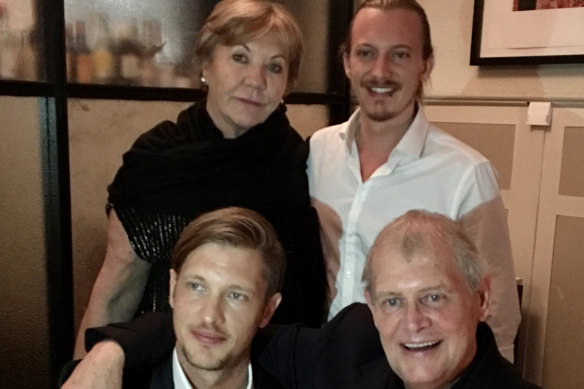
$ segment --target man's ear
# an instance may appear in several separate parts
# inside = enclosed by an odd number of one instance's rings
[[[371,307],[373,306],[372,296],[371,296],[369,291],[368,288],[366,288],[364,289],[364,293],[365,299],[367,304]]]
[[[376,327],[377,327],[376,313],[374,303],[374,296],[371,296],[370,292],[369,292],[368,288],[364,288],[364,293],[365,299],[370,310],[372,314],[373,320]]]
[[[343,59],[343,64],[346,77],[350,79],[351,70],[350,65],[350,53],[349,53],[345,51],[342,55]]]
[[[479,287],[479,320],[484,322],[489,316],[490,312],[491,300],[491,296],[490,292],[491,288],[491,276],[486,276],[482,281]]]
[[[170,306],[174,309],[174,293],[178,276],[174,269],[170,269],[170,276],[169,297],[169,302]]]
[[[423,70],[420,77],[422,83],[426,82],[429,78],[434,66],[435,62],[434,56],[432,53],[425,61],[424,69]]]
[[[264,309],[263,315],[259,327],[262,328],[266,326],[269,322],[280,303],[282,299],[281,293],[277,292],[272,295],[268,300]]]

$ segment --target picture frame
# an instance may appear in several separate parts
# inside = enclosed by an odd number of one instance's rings
[[[584,7],[544,9],[514,10],[514,0],[474,0],[474,8],[471,47],[470,65],[527,65],[550,64],[584,63]],[[516,5],[522,0],[515,0]]]

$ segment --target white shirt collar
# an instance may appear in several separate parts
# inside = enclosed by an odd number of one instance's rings
[[[173,357],[172,365],[173,375],[174,389],[193,389],[178,359],[177,352],[175,347],[173,351]],[[246,389],[253,389],[253,375],[251,363],[248,366],[247,382]]]
[[[423,111],[422,107],[418,105],[416,114],[408,129],[398,144],[395,149],[408,155],[414,158],[419,158],[422,154],[426,137],[428,133],[430,124],[427,120]],[[352,150],[356,150],[355,139],[355,134],[361,123],[360,116],[361,112],[359,107],[350,117],[347,124],[339,134],[346,143],[347,151],[351,154]]]

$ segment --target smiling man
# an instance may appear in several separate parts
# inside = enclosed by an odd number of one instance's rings
[[[497,351],[492,332],[484,322],[490,307],[490,286],[474,246],[455,223],[443,216],[416,211],[411,211],[381,232],[369,255],[363,276],[365,283],[365,295],[379,333],[384,352],[392,369],[403,381],[406,388],[416,389],[429,388],[447,388],[461,377],[465,377],[459,387],[475,387],[482,379],[486,383],[496,371],[512,370]],[[504,387],[512,382],[498,381]],[[473,359],[477,361],[470,370]]]
[[[375,238],[384,226],[410,209],[423,209],[439,213],[460,221],[487,264],[487,269],[492,275],[492,307],[487,321],[494,331],[500,350],[509,360],[513,359],[513,345],[520,320],[519,304],[505,210],[499,190],[495,171],[488,160],[475,150],[435,127],[425,117],[421,103],[424,83],[428,81],[435,63],[429,24],[425,11],[415,0],[364,0],[354,16],[349,33],[342,51],[344,68],[359,106],[347,122],[318,131],[311,137],[308,170],[310,194],[321,223],[321,235],[328,280],[330,305],[329,319],[352,302],[366,302],[360,282],[366,256]]]
[[[512,364],[504,358],[498,350],[493,333],[485,321],[491,307],[490,278],[476,248],[459,223],[439,214],[418,210],[411,210],[382,229],[367,257],[363,275],[367,304],[353,304],[345,308],[320,330],[285,327],[273,332],[267,337],[269,341],[258,361],[287,387],[319,389],[364,388],[411,389],[536,389],[536,386],[523,380]]]
[[[101,388],[129,388],[224,389],[279,388],[280,384],[257,364],[251,362],[250,353],[252,341],[257,331],[267,325],[282,298],[280,291],[283,283],[286,264],[285,254],[270,223],[256,212],[241,208],[231,207],[204,214],[185,227],[172,253],[170,276],[170,304],[172,308],[172,323],[149,333],[150,341],[172,341],[172,327],[176,338],[174,350],[157,354],[157,347],[148,348],[148,337],[141,337],[132,343],[145,347],[129,363],[136,366],[123,374],[101,374],[91,354],[81,362],[81,367],[88,366],[87,371],[99,379]],[[89,384],[92,379],[82,378],[74,373],[63,388],[79,388]],[[123,325],[111,326],[113,333],[123,333]],[[147,323],[152,318],[146,314],[138,323]],[[105,360],[115,361],[111,353]],[[114,342],[105,342],[106,348]],[[162,313],[153,313],[154,318]],[[120,340],[131,338],[132,334]]]

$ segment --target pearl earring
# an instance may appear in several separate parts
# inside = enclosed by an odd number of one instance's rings
[[[201,76],[200,80],[202,85],[206,87],[207,85],[207,81],[205,77],[203,76]]]

